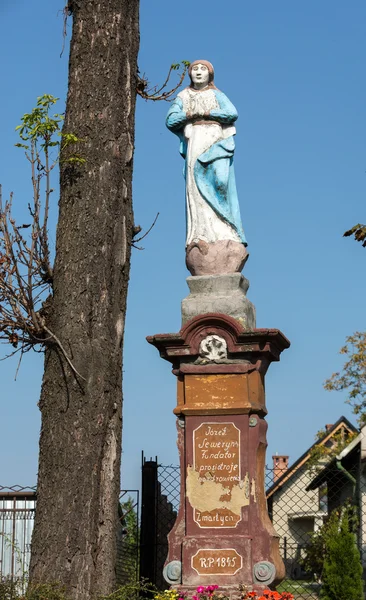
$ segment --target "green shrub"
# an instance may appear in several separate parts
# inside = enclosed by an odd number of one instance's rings
[[[363,600],[363,590],[362,569],[359,550],[356,545],[355,534],[351,531],[352,525],[352,514],[351,509],[347,508],[342,510],[336,515],[331,515],[326,538],[326,548],[322,576],[323,583],[320,596],[321,600]]]
[[[141,581],[137,582],[130,582],[118,587],[115,591],[108,595],[102,596],[98,600],[139,600],[139,598],[152,598],[157,592],[157,588],[146,579],[142,579]]]
[[[18,590],[16,582],[13,581],[9,578],[4,577],[0,579],[0,600],[16,600],[19,596]]]

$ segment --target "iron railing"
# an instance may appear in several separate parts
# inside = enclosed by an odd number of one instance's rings
[[[16,583],[19,591],[24,592],[27,584],[31,549],[31,542],[36,506],[36,487],[22,487],[17,485],[10,487],[0,486],[0,580],[10,580]],[[116,570],[118,585],[139,581],[139,490],[123,490],[120,492],[119,511],[118,546]]]

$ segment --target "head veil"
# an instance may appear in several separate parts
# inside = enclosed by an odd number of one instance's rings
[[[215,85],[214,84],[214,68],[213,66],[209,61],[205,60],[196,60],[191,63],[190,64],[188,70],[188,74],[191,80],[191,82],[189,86],[188,87],[196,91],[201,91],[199,90],[195,90],[195,89],[192,82],[191,75],[192,69],[195,65],[200,64],[206,66],[209,72],[209,80],[208,84],[204,89],[210,88],[213,89],[217,89]]]

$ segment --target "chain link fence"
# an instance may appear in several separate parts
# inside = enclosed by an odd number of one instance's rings
[[[366,566],[366,472],[360,446],[356,440],[342,455],[311,467],[304,461],[299,461],[289,468],[266,470],[266,495],[269,514],[280,541],[280,550],[286,569],[286,577],[277,590],[291,592],[297,600],[317,600],[320,593],[324,560],[327,550],[324,535],[332,522],[340,523],[345,514],[349,516],[349,525],[359,552],[359,559],[364,570]],[[139,519],[140,496],[138,490],[121,490],[119,506],[118,555],[116,568],[118,584],[123,585],[146,577],[160,589],[166,589],[167,585],[162,574],[164,564],[168,551],[167,536],[175,523],[180,501],[180,467],[159,465],[157,460],[144,461],[142,471],[141,523]],[[36,488],[19,486],[7,487],[0,486],[0,577],[15,580],[23,592],[26,586],[30,555],[30,545],[36,507]]]
[[[148,579],[160,590],[166,589],[167,585],[163,577],[163,569],[168,551],[168,544],[167,535],[171,530],[176,520],[180,499],[180,476],[179,467],[159,465],[157,459],[148,461],[143,456],[142,473],[141,527],[140,546],[140,577]]]
[[[317,600],[320,594],[324,557],[326,553],[325,533],[331,519],[341,520],[346,511],[351,514],[350,527],[354,534],[363,568],[366,568],[366,474],[360,461],[360,449],[356,448],[342,460],[333,459],[325,464],[310,468],[305,462],[282,472],[275,469],[266,469],[266,492],[269,515],[280,540],[280,552],[285,565],[286,576],[277,591],[291,592],[296,600]],[[167,585],[162,576],[162,571],[168,550],[166,537],[173,525],[179,508],[180,494],[179,467],[159,465],[156,461],[148,461],[148,468],[153,471],[156,478],[156,486],[152,492],[156,499],[154,506],[156,524],[149,548],[150,561],[154,561],[154,568],[147,574],[159,589],[166,589]]]
[[[120,492],[119,505],[119,524],[117,548],[117,560],[116,571],[117,585],[121,586],[130,583],[139,581],[139,537],[140,533],[139,528],[139,490],[125,490]]]

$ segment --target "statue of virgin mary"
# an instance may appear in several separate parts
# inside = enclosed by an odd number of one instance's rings
[[[190,64],[189,71],[191,84],[180,93],[170,107],[166,121],[167,127],[180,138],[180,152],[185,161],[184,173],[186,184],[186,209],[187,223],[186,256],[187,267],[193,275],[204,275],[230,273],[241,271],[247,257],[246,242],[242,225],[236,188],[233,161],[235,147],[234,136],[236,132],[234,124],[238,116],[237,111],[226,95],[217,89],[214,84],[214,70],[212,64],[205,60],[197,60]]]

